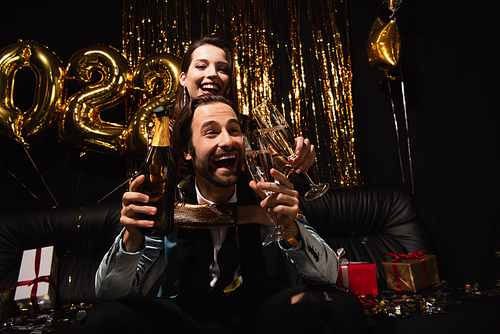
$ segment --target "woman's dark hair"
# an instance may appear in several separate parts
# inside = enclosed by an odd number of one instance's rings
[[[207,35],[199,40],[193,42],[188,49],[183,58],[181,65],[181,72],[187,73],[187,72],[192,61],[192,54],[194,50],[203,45],[213,45],[223,50],[226,55],[226,60],[228,64],[229,84],[223,96],[232,101],[232,102],[236,109],[233,109],[238,113],[237,107],[236,76],[236,70],[234,64],[234,55],[233,48],[230,42],[221,36],[213,35]],[[184,106],[184,86],[179,86],[176,103],[174,109],[175,116],[181,111]],[[188,95],[188,102],[190,97]]]
[[[234,111],[240,122],[241,122],[240,116],[237,112],[234,103],[230,100],[223,96],[207,94],[196,97],[188,102],[182,109],[177,116],[172,135],[172,147],[177,160],[183,158],[185,151],[192,152],[193,147],[191,126],[194,113],[199,106],[215,103],[224,103],[231,107]],[[191,163],[187,165],[191,168]]]

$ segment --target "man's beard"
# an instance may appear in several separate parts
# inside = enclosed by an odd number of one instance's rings
[[[237,167],[235,172],[227,172],[220,174],[216,174],[216,167],[209,161],[204,161],[197,158],[196,153],[193,147],[190,147],[190,154],[192,157],[193,167],[195,172],[199,175],[207,180],[214,185],[221,188],[229,187],[235,185],[238,181],[240,177],[242,169],[243,161],[241,151],[238,155],[239,159],[236,161]]]

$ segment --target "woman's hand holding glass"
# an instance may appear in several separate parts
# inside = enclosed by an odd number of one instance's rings
[[[301,136],[295,138],[295,154],[297,157],[293,159],[290,159],[291,166],[294,168],[295,173],[299,174],[303,172],[307,173],[310,167],[315,163],[316,155],[314,147],[309,140]]]
[[[297,155],[297,151],[303,150],[304,144],[309,147],[314,155],[314,148],[308,140],[301,141],[300,137],[294,140],[292,131],[285,118],[269,100],[266,100],[253,109],[252,112],[263,134],[265,134],[273,151],[277,153],[272,156],[279,161],[279,156],[286,157],[292,164],[292,166],[298,166],[304,168],[301,164],[303,160]],[[309,183],[310,190],[305,195],[305,200],[313,200],[323,195],[329,188],[329,183],[323,183],[315,184],[306,172],[302,173]],[[279,167],[286,167],[280,161]],[[310,153],[306,147],[306,152],[301,153]],[[307,164],[305,168],[310,167]]]

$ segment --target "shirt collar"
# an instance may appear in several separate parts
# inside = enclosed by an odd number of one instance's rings
[[[195,188],[197,196],[198,203],[203,202],[205,202],[211,205],[216,204],[226,204],[224,203],[215,203],[205,198],[201,193],[197,185],[196,178],[195,181]],[[237,202],[237,198],[236,193],[237,193],[236,188],[237,190],[237,185],[235,184],[233,193],[231,197],[226,203],[235,203]]]

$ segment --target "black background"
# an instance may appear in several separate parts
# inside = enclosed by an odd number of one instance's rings
[[[391,183],[405,184],[414,191],[426,228],[430,236],[442,278],[470,284],[491,285],[500,278],[500,259],[494,252],[500,250],[499,183],[498,169],[499,151],[498,129],[500,108],[496,104],[498,82],[498,15],[500,7],[498,0],[405,0],[395,15],[402,40],[400,66],[393,74],[399,76],[390,82],[392,97],[386,81],[378,83],[366,58],[365,44],[371,24],[378,17],[387,22],[390,13],[379,0],[348,0],[350,49],[353,72],[353,95],[357,160],[364,184]],[[48,47],[66,64],[72,54],[85,47],[100,44],[109,45],[122,50],[122,4],[120,0],[105,1],[19,0],[0,3],[0,49],[10,45],[19,39],[36,41]],[[30,142],[29,152],[59,205],[95,203],[126,180],[127,160],[122,156],[90,152],[80,158],[81,150],[57,141],[57,130],[54,126],[48,133]],[[0,136],[0,179],[2,198],[0,212],[56,205],[20,144],[9,138]],[[26,111],[33,102],[26,97],[33,96],[28,87],[15,97],[16,105]],[[399,129],[399,142],[395,130],[392,103],[394,103]],[[108,199],[120,199],[125,187],[111,194]],[[122,112],[124,107],[119,105],[109,114]],[[21,182],[36,196],[37,200],[22,186]],[[405,100],[401,90],[401,81],[405,87]],[[408,133],[405,124],[405,113],[408,121]],[[17,181],[7,170],[16,175]]]

